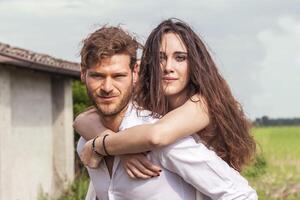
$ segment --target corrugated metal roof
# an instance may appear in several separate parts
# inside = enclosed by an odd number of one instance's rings
[[[11,47],[10,45],[6,44],[0,42],[0,63],[8,64],[7,66],[13,65],[15,66],[29,68],[42,71],[45,71],[53,73],[63,74],[68,76],[79,77],[80,73],[80,63],[71,62],[60,59],[55,58],[48,55],[37,53],[27,50],[15,47]]]

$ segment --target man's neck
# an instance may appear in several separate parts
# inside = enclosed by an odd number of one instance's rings
[[[118,132],[123,119],[127,111],[128,105],[122,109],[122,111],[115,115],[107,116],[100,115],[100,119],[103,125],[107,128],[115,132]]]
[[[107,128],[115,132],[118,132],[119,130],[119,128],[126,113],[129,105],[126,105],[122,110],[122,111],[115,115],[109,116],[104,116],[100,114],[100,119],[103,125]],[[110,177],[112,177],[112,172],[114,160],[114,157],[106,156],[108,157],[104,157],[105,162],[109,173]]]

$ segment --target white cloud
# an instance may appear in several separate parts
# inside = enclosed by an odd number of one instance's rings
[[[252,1],[224,0],[198,1],[190,0],[184,1],[178,0],[166,1],[131,0],[125,1],[119,0],[0,0],[0,41],[16,46],[70,60],[80,61],[77,56],[80,40],[100,25],[108,23],[112,25],[125,24],[124,27],[136,33],[144,41],[152,29],[163,19],[174,17],[180,18],[188,22],[204,39],[211,48],[213,55],[217,60],[224,75],[232,88],[234,93],[245,107],[246,111],[252,118],[266,114],[273,116],[283,116],[300,115],[300,111],[295,106],[299,98],[293,90],[297,89],[295,85],[299,84],[296,74],[299,72],[300,57],[299,50],[299,15],[300,5],[298,1],[290,0],[285,1],[277,0]],[[282,84],[277,83],[280,79],[284,80]],[[280,105],[280,109],[276,108],[275,104]]]
[[[262,42],[263,46],[266,50],[267,54],[262,63],[261,64],[263,70],[260,75],[263,93],[262,95],[255,98],[257,107],[258,113],[263,114],[267,114],[271,116],[284,116],[288,117],[299,116],[300,110],[299,101],[300,103],[300,63],[297,62],[300,56],[300,21],[298,21],[294,18],[290,16],[287,16],[278,18],[278,25],[277,29],[271,29],[262,31],[258,36],[258,39]]]

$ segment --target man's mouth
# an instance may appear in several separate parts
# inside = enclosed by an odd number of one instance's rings
[[[117,98],[116,94],[115,96],[98,96],[100,100],[101,98],[101,101],[111,101],[115,99],[116,98]]]

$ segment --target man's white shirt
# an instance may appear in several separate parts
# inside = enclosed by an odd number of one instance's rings
[[[158,177],[151,178],[146,180],[136,180],[129,177],[120,162],[120,157],[115,155],[111,179],[107,168],[105,162],[101,162],[100,167],[96,169],[87,168],[93,187],[90,185],[88,196],[93,196],[93,189],[100,200],[158,200],[162,199],[183,200],[202,200],[209,199],[232,200],[253,200],[258,199],[256,192],[249,186],[247,181],[237,172],[211,150],[201,143],[196,143],[193,137],[189,136],[179,140],[173,144],[163,148],[152,150],[147,156],[153,163],[163,167],[163,170]],[[149,112],[145,111],[137,112],[133,105],[129,107],[120,127],[120,130],[147,123],[152,123],[158,120],[149,116]],[[81,137],[77,146],[77,153],[81,152],[86,141]]]

